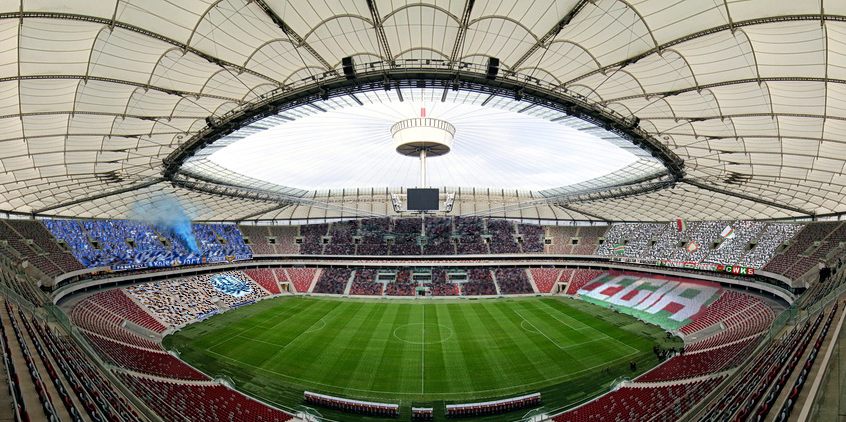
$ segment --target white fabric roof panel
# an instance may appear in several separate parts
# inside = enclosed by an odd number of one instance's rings
[[[576,0],[476,1],[467,19],[468,27],[460,28],[465,2],[441,0],[422,1],[376,0],[378,15],[393,59],[448,59],[453,53],[468,62],[483,64],[489,56],[501,58],[501,65],[561,87],[626,116],[639,117],[641,127],[684,159],[688,179],[721,190],[753,196],[767,195],[765,203],[740,207],[730,201],[752,202],[737,196],[710,191],[726,201],[705,205],[706,190],[682,181],[674,190],[620,199],[628,205],[617,210],[597,203],[572,205],[601,218],[630,220],[670,216],[713,218],[772,218],[844,212],[846,128],[846,6],[840,2],[806,2],[787,0],[676,1],[672,0],[599,0],[586,2],[556,34],[555,26],[581,2]],[[365,0],[265,0],[263,4],[290,29],[285,33],[255,0],[124,0],[74,2],[26,0],[20,17],[21,2],[0,1],[0,211],[72,215],[126,215],[134,191],[88,202],[83,200],[153,182],[162,175],[162,159],[206,126],[206,117],[221,115],[257,100],[262,94],[331,69],[339,73],[341,57],[354,56],[359,64],[388,58]],[[202,198],[206,219],[238,218],[259,212],[242,199]],[[589,218],[577,212],[538,206],[535,218]],[[310,210],[276,211],[264,214],[303,218]],[[552,34],[539,49],[534,45],[552,30]],[[455,53],[456,36],[466,36]]]

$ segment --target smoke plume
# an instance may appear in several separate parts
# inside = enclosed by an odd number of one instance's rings
[[[185,210],[177,199],[167,195],[161,195],[154,199],[148,203],[137,203],[133,208],[133,219],[152,225],[156,225],[158,229],[170,232],[187,249],[195,254],[201,253],[192,231],[191,220]]]

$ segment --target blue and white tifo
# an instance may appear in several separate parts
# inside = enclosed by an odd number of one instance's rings
[[[215,289],[228,295],[238,298],[243,297],[252,293],[252,287],[245,281],[237,277],[226,274],[221,274],[211,277],[210,282]]]

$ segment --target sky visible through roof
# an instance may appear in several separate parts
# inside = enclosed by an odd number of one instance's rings
[[[396,154],[390,131],[391,125],[403,119],[420,116],[420,108],[425,108],[427,116],[448,121],[457,127],[453,148],[449,155],[428,159],[428,185],[433,186],[454,186],[488,188],[513,188],[537,190],[568,185],[601,176],[629,165],[638,159],[633,154],[595,136],[565,125],[526,113],[468,103],[407,101],[403,102],[378,102],[333,109],[304,116],[249,136],[210,155],[212,161],[241,174],[285,186],[307,189],[324,189],[366,187],[416,187],[419,183],[419,160]]]

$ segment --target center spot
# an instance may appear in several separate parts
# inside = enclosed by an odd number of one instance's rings
[[[412,344],[434,344],[443,343],[453,336],[453,332],[450,327],[433,323],[412,323],[399,326],[393,332],[394,337],[401,341]]]

